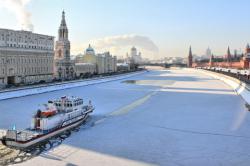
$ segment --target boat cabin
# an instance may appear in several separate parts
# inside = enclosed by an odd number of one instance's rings
[[[70,96],[72,97],[68,97],[64,96],[66,97],[62,97],[54,101],[54,104],[59,112],[70,112],[72,111],[81,109],[83,106],[83,99],[76,97]]]

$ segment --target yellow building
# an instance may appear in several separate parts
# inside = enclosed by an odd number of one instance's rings
[[[114,57],[108,52],[103,53],[101,54],[97,54],[96,56],[94,49],[93,49],[90,44],[89,46],[86,50],[84,54],[85,55],[83,55],[76,57],[76,63],[90,63],[96,66],[96,72],[99,74],[109,73],[116,72],[117,70],[117,59],[115,55]]]

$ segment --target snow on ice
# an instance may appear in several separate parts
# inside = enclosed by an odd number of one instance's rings
[[[39,105],[51,99],[66,95],[82,96],[86,102],[90,99],[96,108],[89,121],[86,126],[82,126],[80,131],[74,133],[60,145],[26,162],[19,164],[24,166],[28,165],[53,165],[57,166],[72,165],[165,165],[173,166],[178,165],[190,166],[211,165],[215,166],[220,165],[230,166],[239,165],[249,165],[250,159],[250,117],[244,106],[244,100],[239,96],[227,85],[223,82],[210,76],[201,73],[194,70],[153,70],[149,72],[132,77],[120,80],[87,86],[68,89],[19,98],[0,101],[1,116],[0,117],[0,128],[10,128],[14,123],[19,128],[24,128],[30,125],[30,118]]]

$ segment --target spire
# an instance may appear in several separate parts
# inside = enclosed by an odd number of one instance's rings
[[[226,58],[225,56],[226,61],[230,62],[231,61],[231,57],[230,48],[228,45],[227,53]]]
[[[246,47],[248,50],[250,48],[249,43],[248,43]]]
[[[60,27],[67,27],[65,19],[65,11],[63,10],[62,14],[62,18]]]
[[[192,49],[190,45],[189,52],[189,56],[192,56]]]
[[[193,59],[192,53],[192,49],[190,45],[189,51],[188,60],[188,64],[187,65],[188,67],[192,67]]]
[[[230,51],[230,47],[228,45],[227,55],[231,55]]]
[[[63,9],[62,13],[62,17],[60,26],[58,32],[59,40],[68,40],[68,29],[66,23],[65,17],[65,13]]]

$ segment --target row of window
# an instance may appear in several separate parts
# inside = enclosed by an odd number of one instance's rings
[[[45,58],[41,59],[37,59],[33,58],[35,59],[31,58],[33,59],[28,58],[30,59],[24,58],[18,58],[20,59],[14,58],[8,58],[5,62],[5,60],[3,57],[2,60],[1,59],[0,64],[6,64],[4,63],[13,64],[17,63],[17,65],[21,63],[21,64],[28,63],[36,63],[40,64],[49,63],[53,63],[53,59],[49,59]]]
[[[83,103],[83,101],[81,100],[77,101],[76,101],[72,103],[73,102],[65,102],[63,105],[65,107],[73,107],[74,105],[74,107],[77,106],[84,104]],[[55,103],[55,106],[59,107],[63,106],[62,105],[61,103]]]
[[[34,36],[34,38],[29,37],[26,35],[27,36],[19,35],[11,35],[7,34],[7,35],[2,34],[0,37],[0,40],[5,41],[12,41],[16,42],[31,43],[44,44],[44,45],[48,44],[52,44],[54,43],[53,38],[49,37],[51,38],[43,38],[38,36]]]
[[[16,72],[18,73],[15,73],[14,69],[9,69],[8,73],[7,73],[8,75],[21,74],[19,75],[25,74],[23,75],[30,74],[37,74],[48,73],[52,72],[53,69],[49,67],[21,67],[23,68],[19,68]],[[5,74],[5,70],[3,67],[1,70],[0,68],[0,74],[1,72],[3,76]]]
[[[25,48],[34,49],[38,49],[47,50],[48,49],[53,50],[53,47],[49,47],[35,46],[27,45],[13,44],[7,44],[7,47],[18,48]]]

